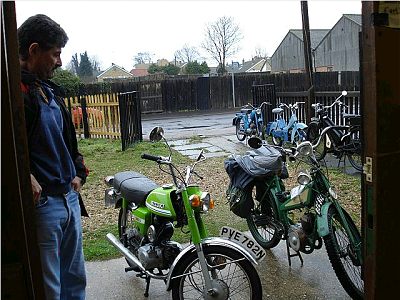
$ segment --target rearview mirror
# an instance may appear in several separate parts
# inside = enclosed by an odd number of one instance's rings
[[[151,132],[149,136],[150,141],[154,142],[158,142],[159,141],[163,138],[164,132],[163,128],[161,127],[155,127]]]
[[[249,137],[248,144],[251,148],[256,149],[260,148],[262,145],[262,140],[260,138],[256,137],[251,137],[250,139]]]

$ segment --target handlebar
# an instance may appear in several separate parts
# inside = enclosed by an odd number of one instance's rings
[[[264,102],[266,101],[262,102],[260,106],[258,108],[259,108],[261,109],[263,105],[273,105],[269,102]],[[257,107],[253,106],[251,103],[247,103],[246,107],[247,106],[249,106],[253,109],[257,109]]]

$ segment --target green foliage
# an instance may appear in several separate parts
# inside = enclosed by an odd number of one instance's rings
[[[155,64],[151,64],[148,69],[148,73],[151,74],[163,73],[162,72],[163,70],[161,69],[163,68]]]
[[[166,65],[168,66],[159,66],[155,64],[153,64],[149,66],[148,71],[149,74],[153,74],[162,73],[168,75],[178,75],[180,70],[180,68],[171,64]]]
[[[83,54],[81,52],[80,57],[80,62],[78,71],[78,75],[80,78],[91,77],[93,74],[93,68],[92,64],[89,59],[87,52],[86,50]]]
[[[188,74],[204,74],[209,73],[210,70],[206,62],[204,62],[200,64],[196,61],[192,62],[188,62],[185,68],[185,73]]]
[[[78,92],[81,82],[80,78],[76,76],[68,70],[64,70],[59,68],[55,71],[54,76],[52,79],[54,82],[63,87],[67,95],[75,94]]]

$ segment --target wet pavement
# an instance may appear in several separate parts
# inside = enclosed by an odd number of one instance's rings
[[[267,257],[256,267],[261,279],[263,299],[350,299],[338,281],[331,266],[324,247],[311,254],[303,254],[304,263],[302,267],[298,257],[292,257],[292,265],[289,267],[285,242],[281,241],[274,249],[267,251]],[[163,126],[165,133],[165,137],[174,149],[194,159],[198,156],[201,149],[205,149],[205,157],[224,156],[234,153],[242,153],[248,149],[246,143],[237,140],[232,122],[234,110],[207,115],[203,115],[199,113],[189,113],[178,115],[165,115],[146,116],[142,119],[144,139],[147,139],[151,129],[157,126]],[[125,272],[126,262],[124,258],[86,263],[88,281],[87,290],[87,300],[117,299],[170,299],[170,293],[166,292],[164,282],[159,280],[151,280],[149,298],[143,296],[146,284],[144,279],[138,278],[134,272]],[[338,161],[333,158],[328,158],[328,164],[337,167]],[[351,173],[352,171],[347,161],[345,169]]]
[[[298,257],[292,257],[292,265],[289,267],[286,251],[286,245],[283,240],[276,247],[268,251],[265,259],[256,267],[261,279],[263,299],[351,299],[343,289],[338,281],[330,264],[324,248],[317,250],[311,254],[302,254],[304,262],[302,267]],[[151,280],[150,286],[149,297],[147,298],[143,295],[146,285],[144,279],[137,278],[134,272],[125,273],[124,270],[127,264],[124,258],[120,258],[101,262],[86,262],[88,280],[87,293],[87,300],[113,299],[118,300],[133,299],[137,300],[146,299],[171,299],[170,292],[166,292],[164,282],[159,280]]]

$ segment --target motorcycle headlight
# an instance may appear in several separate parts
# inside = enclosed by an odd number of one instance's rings
[[[261,109],[258,108],[256,111],[256,112],[259,116],[261,113]]]
[[[298,153],[303,156],[307,156],[311,154],[313,150],[312,145],[309,141],[305,141],[300,144],[297,149]]]
[[[304,185],[308,184],[311,180],[311,179],[310,175],[304,172],[301,172],[298,174],[297,181],[300,185]]]

